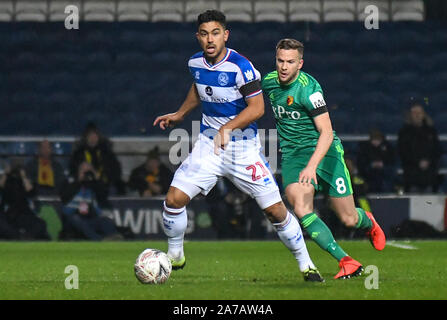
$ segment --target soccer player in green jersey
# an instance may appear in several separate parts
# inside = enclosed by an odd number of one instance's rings
[[[282,156],[281,160],[283,183],[287,198],[304,228],[315,242],[323,249],[329,252],[339,263],[340,271],[333,277],[343,279],[360,275],[363,270],[362,265],[347,254],[335,240],[329,228],[314,212],[313,204],[314,194],[320,191],[328,194],[334,211],[345,226],[365,230],[376,250],[383,250],[386,242],[385,235],[371,213],[355,207],[349,172],[344,161],[344,151],[340,140],[333,130],[321,87],[313,77],[302,71],[304,45],[295,39],[283,39],[278,42],[276,49],[276,71],[267,74],[262,81],[262,89],[270,99],[276,122]]]

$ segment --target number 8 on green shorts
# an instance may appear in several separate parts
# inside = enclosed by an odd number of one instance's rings
[[[353,194],[350,176],[344,160],[344,150],[340,141],[334,140],[327,153],[320,163],[316,171],[318,183],[317,185],[313,180],[312,183],[315,188],[316,192],[322,192],[332,197],[344,197]],[[283,158],[282,163],[282,173],[284,190],[289,184],[298,182],[300,172],[305,168],[314,150],[307,152],[303,152],[302,150],[294,154],[288,154],[287,158]]]

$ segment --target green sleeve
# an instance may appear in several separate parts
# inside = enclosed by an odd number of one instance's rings
[[[314,117],[323,113],[327,112],[327,107],[324,98],[322,89],[318,82],[312,80],[308,85],[304,86],[300,94],[300,101],[304,107],[308,110],[312,117]]]
[[[271,81],[275,81],[274,78],[275,80],[277,76],[277,72],[275,71],[268,73],[263,77],[261,82],[262,88],[263,91],[267,91],[270,89],[271,85],[270,86]]]

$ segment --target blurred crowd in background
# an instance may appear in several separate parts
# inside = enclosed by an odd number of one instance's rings
[[[62,165],[52,151],[52,144],[47,140],[41,141],[36,156],[26,162],[15,160],[3,162],[3,173],[0,179],[1,202],[0,207],[0,238],[9,239],[50,239],[44,221],[38,216],[35,199],[46,197],[57,197],[62,203],[62,212],[57,213],[61,218],[65,230],[73,230],[90,240],[121,239],[122,235],[109,217],[102,215],[103,208],[110,208],[109,196],[132,196],[145,198],[163,195],[167,192],[173,175],[170,164],[162,162],[158,146],[148,151],[145,161],[132,170],[126,182],[123,178],[121,164],[110,140],[101,134],[99,127],[94,123],[88,123],[79,140],[74,144],[67,168]],[[405,125],[399,130],[397,143],[388,142],[385,135],[379,129],[371,129],[368,141],[359,142],[356,154],[347,152],[345,159],[359,206],[369,210],[367,196],[372,193],[436,193],[440,191],[443,176],[439,173],[442,150],[437,131],[429,115],[425,112],[423,103],[413,102],[408,111]],[[242,226],[247,212],[253,209],[249,197],[241,193],[226,179],[221,179],[207,198],[215,225],[226,225],[235,227],[230,229],[220,228],[220,236],[225,237],[225,233],[237,232],[238,226]],[[276,175],[278,184],[281,188],[281,177],[278,171]],[[400,168],[401,174],[395,169]]]

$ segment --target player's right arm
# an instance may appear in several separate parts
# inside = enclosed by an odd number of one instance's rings
[[[200,104],[200,99],[195,83],[193,83],[188,93],[186,98],[180,107],[176,112],[163,115],[156,118],[152,126],[159,124],[160,128],[164,130],[169,127],[172,127],[184,120],[187,115]]]

